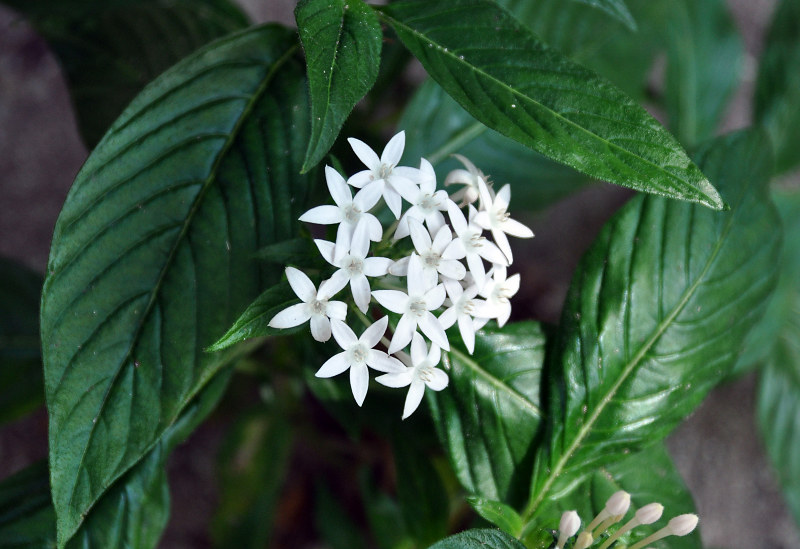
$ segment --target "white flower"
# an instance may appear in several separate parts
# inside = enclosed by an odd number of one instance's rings
[[[402,371],[389,373],[377,377],[376,381],[386,386],[394,388],[409,386],[409,390],[405,402],[402,419],[406,419],[417,409],[424,395],[425,385],[435,391],[442,391],[448,384],[449,380],[447,374],[435,366],[439,363],[441,356],[441,350],[435,343],[431,344],[429,353],[423,338],[415,331],[411,344],[411,359],[413,366]]]
[[[326,361],[316,373],[316,377],[328,378],[342,373],[350,368],[350,382],[354,397],[359,407],[363,404],[368,388],[369,377],[368,372],[368,367],[384,372],[402,372],[406,367],[397,359],[389,356],[384,352],[373,349],[381,339],[388,325],[388,317],[384,316],[369,327],[365,329],[360,338],[356,338],[355,333],[343,322],[336,320],[332,320],[332,329],[334,338],[343,350]]]
[[[469,204],[469,223],[463,213],[453,202],[448,202],[448,214],[457,236],[450,244],[443,254],[444,259],[460,259],[465,258],[470,271],[478,286],[484,286],[486,273],[482,258],[492,263],[506,266],[508,262],[505,256],[496,245],[482,236],[483,229],[474,223],[474,218],[477,214],[476,208]]]
[[[455,202],[461,201],[461,205],[474,203],[480,197],[479,180],[487,184],[487,178],[473,163],[463,156],[458,154],[453,154],[453,156],[463,163],[468,170],[458,169],[449,172],[445,179],[445,185],[448,186],[454,184],[462,184],[465,186],[453,194],[450,198]]]
[[[407,187],[400,190],[402,195],[412,206],[405,212],[401,218],[393,239],[397,240],[409,235],[408,219],[415,219],[420,222],[425,222],[431,234],[436,234],[441,227],[445,225],[445,219],[441,212],[446,210],[449,199],[445,191],[436,191],[436,177],[433,167],[426,159],[422,158],[418,174],[419,189],[415,186],[412,193],[406,192]]]
[[[476,306],[476,316],[483,318],[496,318],[500,327],[504,325],[510,317],[511,309],[509,299],[518,292],[520,285],[520,274],[515,274],[506,279],[507,272],[505,267],[496,265],[493,272],[493,278],[488,281],[480,292],[481,296],[486,298],[485,302]]]
[[[443,252],[452,241],[452,234],[449,225],[441,227],[432,241],[428,232],[419,221],[412,219],[408,221],[411,231],[411,237],[421,261],[423,277],[426,285],[433,287],[438,281],[438,275],[441,274],[445,277],[455,280],[462,280],[466,274],[466,267],[455,259],[443,259]],[[409,256],[394,263],[389,269],[389,273],[398,276],[407,276]]]
[[[359,224],[354,231],[351,244],[346,253],[338,253],[335,244],[327,241],[315,240],[317,246],[326,261],[338,268],[329,279],[335,293],[342,289],[349,282],[351,290],[355,303],[362,312],[366,312],[368,308],[370,299],[370,286],[366,277],[384,276],[392,262],[389,258],[375,257],[366,257],[369,250],[369,242],[366,224]],[[337,260],[337,255],[341,256]]]
[[[474,285],[469,286],[464,290],[459,282],[448,281],[444,283],[452,305],[439,316],[439,320],[445,331],[457,322],[462,339],[470,354],[474,353],[475,332],[489,321],[485,318],[477,319],[473,318],[476,310],[484,300],[475,299],[478,294],[478,287]]]
[[[324,342],[330,339],[331,333],[330,319],[345,320],[347,309],[346,304],[340,301],[328,301],[337,291],[329,279],[320,283],[319,292],[310,279],[301,271],[292,267],[287,267],[285,272],[289,283],[295,293],[303,302],[289,307],[275,315],[269,322],[269,327],[283,329],[296,326],[310,320],[311,333],[315,340]]]
[[[507,211],[510,199],[510,186],[506,183],[493,198],[484,182],[479,181],[479,186],[481,198],[481,210],[476,215],[474,220],[477,225],[485,229],[490,230],[497,245],[507,258],[509,264],[513,261],[512,252],[506,234],[522,238],[530,238],[534,236],[530,229],[518,221],[511,219]]]
[[[371,293],[381,305],[391,311],[402,315],[395,330],[388,352],[392,354],[404,348],[410,342],[418,326],[429,339],[444,349],[449,351],[449,343],[439,320],[431,313],[443,304],[445,297],[445,290],[442,284],[434,286],[425,283],[421,261],[417,254],[412,254],[408,264],[408,273],[407,280],[408,294],[401,291],[391,290],[376,290]]]
[[[413,194],[416,185],[413,180],[414,176],[418,171],[413,168],[396,167],[403,153],[405,141],[405,135],[402,130],[388,142],[380,158],[366,143],[354,138],[349,138],[348,141],[359,159],[366,165],[368,169],[357,173],[350,177],[348,183],[354,187],[375,186],[382,191],[385,202],[396,218],[400,217],[402,202],[400,190],[408,194]]]
[[[368,212],[379,201],[381,193],[379,188],[369,186],[359,191],[353,198],[350,189],[343,177],[334,168],[325,165],[325,172],[328,189],[337,206],[325,205],[315,207],[304,213],[298,220],[323,225],[339,223],[336,240],[337,250],[346,250],[349,246],[354,230],[358,223],[365,223],[370,240],[379,242],[382,238],[382,226],[376,217]]]

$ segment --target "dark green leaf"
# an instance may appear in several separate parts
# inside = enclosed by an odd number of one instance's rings
[[[222,337],[206,350],[210,352],[221,351],[247,339],[292,333],[288,330],[283,330],[269,327],[268,323],[277,313],[289,306],[300,301],[296,298],[292,298],[293,294],[290,286],[285,280],[264,292],[253,302]]]
[[[501,330],[489,329],[477,334],[474,354],[470,356],[460,346],[452,345],[452,351],[448,354],[450,385],[446,391],[427,394],[439,436],[448,453],[451,464],[460,482],[470,494],[498,501],[515,501],[525,497],[526,482],[530,475],[532,444],[542,421],[542,413],[539,407],[539,384],[544,353],[545,337],[537,323],[523,322],[508,325]]]
[[[449,504],[446,491],[441,478],[433,465],[429,456],[413,443],[413,434],[406,431],[394,441],[393,450],[397,471],[397,493],[401,511],[408,530],[419,546],[427,546],[445,536],[448,530]]]
[[[32,410],[43,403],[44,397],[39,331],[39,305],[42,283],[42,276],[11,260],[0,257],[0,424],[16,419]]]
[[[0,482],[0,549],[51,549],[56,547],[55,515],[51,501],[46,461],[42,461],[23,470]]]
[[[516,539],[500,530],[492,529],[472,529],[446,538],[431,546],[430,549],[524,549],[525,547]]]
[[[256,253],[256,257],[260,260],[283,267],[291,265],[299,268],[320,267],[327,267],[328,265],[321,256],[319,250],[310,238],[299,237],[285,240],[266,246],[261,249]]]
[[[248,26],[248,19],[230,0],[95,0],[70,2],[54,1],[22,2],[15,0],[11,4],[30,17],[37,29],[48,41],[65,72],[82,136],[87,146],[93,148],[124,108],[143,87],[170,66],[212,40]]]
[[[548,530],[557,530],[561,514],[568,510],[577,510],[585,525],[603,509],[608,498],[616,491],[623,490],[631,494],[631,507],[621,524],[630,519],[636,510],[652,502],[661,503],[665,509],[663,517],[651,526],[640,526],[620,538],[628,546],[646,537],[666,524],[669,519],[680,514],[695,512],[693,500],[664,446],[658,443],[621,461],[595,471],[569,495],[562,495],[537,517],[536,521],[529,526],[530,537],[524,538],[528,547],[542,549],[547,548],[553,539]],[[660,549],[702,549],[698,530],[684,537],[673,537],[647,545]]]
[[[776,151],[776,172],[782,172],[794,168],[800,163],[800,150],[797,145],[800,140],[800,0],[782,0],[774,14],[760,63],[755,96],[755,120],[766,127]]]
[[[302,0],[294,10],[301,40],[306,53],[312,110],[311,135],[302,170],[309,170],[326,154],[337,137],[344,122],[357,102],[361,100],[374,84],[379,72],[382,38],[382,33],[379,21],[373,10],[361,0]]]
[[[317,487],[315,494],[315,501],[314,520],[317,530],[326,546],[332,549],[366,549],[367,545],[363,534],[360,528],[351,517],[346,510],[325,485],[320,483]]]
[[[268,546],[276,504],[284,480],[293,440],[292,433],[288,420],[273,410],[262,409],[251,413],[239,420],[228,437],[221,453],[219,483],[221,489],[219,506],[211,528],[214,546],[219,548],[258,549]]]
[[[699,163],[720,188],[734,211],[722,213],[652,197],[638,197],[623,208],[605,227],[578,267],[567,298],[558,339],[548,363],[551,377],[548,442],[537,454],[530,504],[522,518],[528,518],[548,499],[569,490],[587,474],[667,435],[705,396],[710,389],[733,367],[744,337],[761,316],[775,283],[780,243],[779,219],[765,189],[771,172],[770,151],[763,132],[741,132],[714,141],[698,154]]]
[[[371,532],[375,539],[378,547],[382,549],[389,549],[414,548],[414,543],[407,533],[403,516],[397,501],[386,493],[379,490],[378,486],[367,476],[363,474],[359,477],[360,491]]]
[[[741,38],[723,0],[679,0],[672,2],[666,22],[667,59],[665,99],[671,128],[685,146],[693,146],[713,136],[731,95],[738,85],[738,77],[743,58],[743,46]]]
[[[405,158],[412,159],[426,158],[436,166],[441,180],[448,171],[464,166],[449,155],[455,153],[463,154],[497,183],[513,182],[514,202],[528,209],[541,209],[589,182],[590,178],[568,167],[553,161],[490,129],[472,117],[433,80],[428,80],[417,91],[404,112],[398,127],[406,131]]]
[[[476,512],[483,518],[501,529],[507,533],[514,535],[518,535],[521,533],[523,524],[520,516],[513,508],[501,502],[473,496],[470,496],[466,499]]]
[[[405,0],[382,8],[382,15],[435,80],[473,116],[491,128],[527,146],[593,177],[640,190],[702,203],[717,210],[724,207],[719,195],[670,134],[642,108],[613,85],[546,46],[502,8],[487,0],[456,0],[444,3],[421,0]],[[504,61],[497,63],[498,50]]]
[[[574,0],[594,7],[603,11],[604,11],[623,23],[631,30],[635,31],[637,27],[634,19],[628,8],[623,0]]]
[[[296,175],[307,136],[307,96],[301,69],[290,57],[297,46],[291,31],[270,24],[218,41],[166,72],[137,97],[105,136],[80,172],[57,222],[42,303],[42,335],[50,424],[51,481],[58,519],[60,545],[69,539],[99,496],[153,447],[199,389],[238,352],[202,353],[258,294],[264,274],[253,256],[257,248],[295,236],[310,180]]]

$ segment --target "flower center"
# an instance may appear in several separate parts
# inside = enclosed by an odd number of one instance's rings
[[[513,295],[509,288],[503,285],[499,284],[494,287],[492,292],[492,296],[498,301],[505,303],[507,303],[509,299]]]
[[[355,204],[350,204],[344,208],[344,219],[352,224],[356,224],[359,219],[362,212]]]
[[[378,174],[378,179],[385,179],[390,175],[391,175],[393,168],[393,166],[385,164],[381,164]]]
[[[421,317],[423,313],[427,310],[426,304],[423,298],[419,297],[421,298],[411,299],[408,308],[409,312],[417,317]]]
[[[433,372],[434,368],[428,365],[424,365],[417,368],[417,374],[419,378],[424,382],[429,383],[433,380]]]
[[[362,274],[363,270],[363,260],[357,257],[352,256],[348,255],[342,261],[342,268],[351,276]]]
[[[425,194],[419,202],[418,206],[423,212],[427,214],[433,211],[438,208],[438,202],[433,196],[429,194]]]
[[[501,224],[505,222],[510,218],[510,214],[506,211],[505,207],[494,211],[494,220],[496,224]]]
[[[431,250],[421,255],[421,258],[424,266],[429,268],[438,269],[441,259],[441,255]]]
[[[324,315],[326,311],[328,302],[327,300],[320,300],[316,299],[309,303],[312,314],[319,315]]]
[[[465,299],[461,298],[457,305],[457,310],[459,314],[463,314],[472,315],[474,310],[474,302],[470,299]]]
[[[367,359],[368,349],[362,344],[359,343],[350,348],[351,362],[361,364]]]

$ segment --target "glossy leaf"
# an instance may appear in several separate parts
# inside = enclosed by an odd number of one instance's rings
[[[367,549],[367,544],[359,527],[347,511],[324,484],[320,483],[317,487],[315,494],[314,524],[325,546],[334,549]]]
[[[523,524],[520,516],[513,508],[501,502],[474,496],[470,496],[466,499],[476,512],[483,518],[507,533],[514,535],[519,535],[522,531]]]
[[[775,283],[780,244],[780,224],[765,187],[771,173],[770,150],[762,132],[739,133],[715,140],[698,154],[699,163],[720,188],[733,211],[722,213],[652,197],[637,197],[609,221],[578,267],[568,295],[550,367],[552,380],[548,443],[537,453],[531,499],[523,518],[530,518],[545,501],[571,490],[585,475],[663,437],[697,406],[711,388],[733,367],[744,337],[761,316]]]
[[[337,137],[344,122],[354,107],[370,89],[378,76],[383,35],[378,19],[373,10],[361,0],[301,0],[294,11],[299,32],[306,54],[312,111],[311,136],[303,165],[304,170],[310,169],[326,154]]]
[[[9,259],[0,257],[0,424],[16,419],[31,411],[43,403],[44,397],[39,330],[39,305],[42,283],[42,276]]]
[[[743,46],[741,37],[724,0],[679,0],[672,3],[666,22],[667,62],[665,98],[670,127],[686,147],[693,146],[713,136],[726,108],[728,100],[739,83],[738,79],[743,59]]]
[[[556,200],[576,190],[591,181],[587,176],[568,167],[553,161],[490,129],[470,115],[433,80],[428,80],[418,89],[405,110],[398,128],[406,130],[406,147],[403,156],[410,161],[424,157],[434,164],[441,184],[449,171],[464,166],[450,155],[458,152],[468,158],[497,184],[511,183],[514,191],[514,203],[528,209],[542,209]]]
[[[409,532],[420,547],[428,546],[446,535],[448,530],[449,503],[443,483],[429,456],[413,442],[413,432],[406,431],[406,436],[397,436],[393,446],[393,456],[395,460],[397,480],[397,493],[401,511]]]
[[[493,500],[514,502],[525,496],[526,482],[530,474],[533,441],[537,434],[543,417],[539,404],[539,384],[544,353],[545,337],[538,324],[531,322],[508,324],[502,329],[487,329],[477,335],[474,354],[470,355],[454,343],[445,359],[449,365],[450,384],[446,391],[427,393],[437,431],[458,479],[469,494]]]
[[[800,141],[800,0],[782,0],[775,11],[760,62],[756,87],[754,112],[756,121],[766,127],[776,151],[776,172],[783,172],[793,168],[800,164],[800,152],[796,144]]]
[[[42,334],[50,426],[51,479],[61,545],[73,535],[85,515],[102,493],[154,446],[193,396],[237,351],[203,354],[258,293],[264,273],[252,256],[259,247],[295,236],[310,179],[298,176],[300,151],[306,146],[307,98],[301,69],[290,57],[297,48],[291,31],[270,24],[218,41],[177,65],[145,89],[114,124],[79,173],[57,222],[42,302]]]
[[[516,539],[503,531],[495,529],[471,529],[446,538],[430,546],[430,549],[524,549],[525,547]]]
[[[652,502],[659,502],[665,507],[663,518],[649,526],[639,526],[621,538],[624,545],[629,546],[646,537],[666,524],[669,519],[680,514],[696,512],[692,498],[663,444],[659,443],[633,454],[618,462],[596,470],[572,493],[561,497],[539,515],[534,523],[529,526],[529,536],[524,539],[529,548],[546,549],[554,538],[548,531],[557,530],[561,514],[568,510],[577,510],[585,524],[590,521],[603,509],[608,498],[616,491],[623,490],[631,494],[631,506],[621,524],[629,520],[638,509]],[[648,545],[658,549],[702,549],[699,532],[695,530],[692,534],[681,537],[674,536]]]
[[[52,549],[56,547],[55,515],[51,501],[46,462],[41,461],[5,479],[0,482],[0,549]]]
[[[249,339],[274,335],[291,333],[291,331],[278,329],[269,327],[268,323],[277,313],[291,305],[299,302],[288,283],[284,281],[265,291],[252,303],[248,307],[224,335],[206,350],[210,353],[223,350]]]
[[[507,12],[489,0],[455,0],[447,3],[407,0],[382,7],[382,16],[437,82],[473,116],[488,126],[534,150],[596,178],[640,190],[701,203],[716,209],[724,206],[719,195],[670,134],[642,108],[613,85],[546,46]],[[495,62],[497,50],[503,51],[504,63]]]
[[[637,27],[635,21],[624,0],[574,0],[594,7],[603,11],[625,24],[630,30],[635,31]]]
[[[31,18],[34,25],[47,41],[61,64],[68,82],[81,134],[87,147],[93,148],[126,106],[144,86],[170,66],[212,40],[245,28],[249,23],[242,11],[228,0],[92,0],[81,2],[46,1],[32,2],[13,0],[9,3]]]

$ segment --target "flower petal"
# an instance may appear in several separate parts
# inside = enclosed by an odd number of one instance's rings
[[[492,229],[492,236],[496,244],[506,257],[509,265],[513,263],[513,257],[511,248],[508,240],[505,234],[502,230],[498,229]]]
[[[334,253],[334,262],[338,264],[345,255],[346,255],[352,244],[352,237],[354,232],[355,226],[348,222],[344,222],[338,225]]]
[[[356,305],[362,313],[366,313],[369,307],[370,297],[370,288],[368,280],[364,274],[360,274],[350,278],[350,287]]]
[[[416,367],[426,360],[427,354],[427,347],[423,338],[418,332],[415,332],[412,337],[410,352],[412,363]]]
[[[345,321],[347,312],[347,307],[346,303],[339,301],[329,301],[327,305],[325,313],[329,318],[338,320]]]
[[[332,319],[331,324],[333,337],[342,349],[347,350],[359,341],[355,334],[349,326],[343,322],[338,320]]]
[[[414,253],[412,253],[409,259],[407,277],[407,286],[409,296],[414,297],[420,296],[430,289],[430,286],[426,285],[421,260],[419,256]]]
[[[411,415],[418,407],[423,397],[425,385],[421,380],[415,380],[411,384],[405,401],[402,419],[405,419]]]
[[[298,269],[291,267],[287,267],[285,271],[288,282],[297,296],[303,301],[307,303],[315,299],[317,294],[316,288],[307,275]]]
[[[482,244],[477,250],[477,254],[489,261],[489,262],[506,266],[508,265],[508,260],[505,256],[495,244],[487,239],[483,239]]]
[[[449,227],[443,226],[435,234],[435,236],[432,242],[431,247],[436,254],[442,254],[446,248],[448,244],[452,241],[452,232]]]
[[[506,279],[504,287],[509,291],[510,295],[509,297],[515,295],[519,291],[520,285],[520,277],[519,272]]]
[[[424,383],[430,388],[435,391],[440,391],[447,387],[449,379],[446,373],[440,369],[436,368],[431,371],[432,379]]]
[[[440,210],[434,210],[424,217],[425,222],[430,233],[431,234],[437,234],[440,229],[445,226],[446,222],[444,217]]]
[[[363,260],[367,255],[369,251],[370,241],[368,231],[369,229],[366,223],[360,223],[356,225],[352,238],[350,249],[350,254]]]
[[[458,316],[457,312],[456,307],[450,307],[443,312],[438,318],[441,326],[446,330],[455,324]]]
[[[330,194],[337,206],[342,207],[349,205],[352,201],[352,195],[349,186],[345,180],[333,167],[325,165],[325,171],[326,181]]]
[[[393,263],[392,259],[381,257],[369,257],[364,260],[363,265],[363,271],[365,275],[372,277],[385,276]]]
[[[348,283],[350,278],[347,272],[343,269],[339,269],[332,274],[331,278],[324,282],[323,283],[326,292],[330,293],[331,297],[343,289]],[[322,284],[319,291],[322,292]]]
[[[419,324],[421,330],[432,342],[437,344],[444,350],[449,351],[450,349],[449,342],[443,329],[437,318],[429,311],[425,311],[420,319]]]
[[[462,280],[466,275],[466,269],[460,261],[454,260],[446,260],[442,259],[439,263],[438,272],[444,276],[456,280]]]
[[[427,310],[432,311],[437,309],[443,305],[446,294],[443,284],[438,284],[425,293],[424,297]]]
[[[388,326],[388,316],[384,316],[366,328],[359,338],[360,343],[365,345],[370,349],[376,346],[385,333]]]
[[[454,259],[458,260],[464,258],[466,254],[466,249],[463,242],[461,238],[457,238],[449,243],[447,247],[442,253],[442,258],[447,260]]]
[[[399,219],[402,209],[402,200],[400,194],[395,189],[388,185],[385,185],[383,189],[383,196],[384,200],[396,219]]]
[[[367,185],[357,192],[355,196],[351,201],[357,206],[361,212],[367,212],[376,205],[380,198],[383,190],[382,185]]]
[[[393,373],[400,373],[405,371],[406,367],[397,359],[388,355],[385,352],[372,349],[368,351],[366,362],[369,367],[382,372]]]
[[[473,354],[474,350],[475,336],[475,331],[472,318],[468,315],[463,314],[458,316],[458,325],[461,336],[465,346],[470,354]]]
[[[364,222],[367,226],[367,233],[370,240],[374,242],[380,242],[383,238],[383,229],[379,220],[373,215],[369,213],[365,213],[361,215],[360,222]]]
[[[486,284],[486,276],[485,267],[481,258],[476,253],[471,253],[466,255],[466,260],[471,274],[474,279],[477,286],[481,288]]]
[[[418,171],[418,178],[415,180],[419,182],[421,192],[428,194],[434,194],[436,187],[436,176],[435,171],[431,163],[426,158],[420,158],[420,167]],[[446,195],[446,192],[442,191]]]
[[[358,188],[363,188],[375,184],[375,175],[372,170],[363,170],[351,176],[347,181],[348,185]],[[381,182],[375,187],[383,191],[383,183]]]
[[[327,317],[317,314],[310,317],[310,326],[312,335],[315,340],[321,342],[325,342],[329,340],[331,336],[331,328],[330,321]]]
[[[350,366],[346,352],[342,352],[333,356],[324,363],[320,369],[316,372],[315,376],[322,378],[329,378],[340,374],[347,370]]]
[[[409,298],[407,294],[401,291],[395,290],[374,290],[372,295],[378,303],[390,311],[399,314],[404,314],[408,305]]]
[[[388,269],[388,273],[397,276],[407,276],[408,270],[408,265],[410,257],[408,256],[395,261]]]
[[[387,387],[396,388],[404,387],[410,385],[413,378],[413,369],[407,368],[402,371],[389,373],[377,377],[376,381]]]
[[[335,266],[334,260],[335,254],[335,243],[319,239],[315,239],[314,242],[319,250],[322,257],[330,264]]]
[[[451,200],[448,200],[447,205],[448,216],[456,234],[461,235],[468,229],[468,223],[463,213],[456,203]]]
[[[532,238],[534,234],[531,229],[518,221],[509,218],[501,223],[501,227],[504,232],[512,236],[520,238]]]
[[[431,249],[432,243],[430,235],[423,225],[417,219],[410,218],[408,222],[412,241],[418,254],[423,254]]]
[[[362,406],[367,393],[369,381],[368,369],[366,364],[362,362],[351,365],[350,370],[350,383],[354,398],[359,407]]]
[[[405,131],[401,131],[393,136],[387,144],[383,151],[380,159],[380,163],[392,167],[397,165],[401,159],[405,144]]]
[[[415,333],[417,325],[417,321],[405,313],[398,323],[394,333],[388,352],[392,354],[403,349],[411,342],[413,333]]]
[[[437,344],[431,343],[430,350],[427,358],[428,362],[431,366],[435,366],[440,362],[441,358],[441,349]]]
[[[277,329],[284,329],[300,325],[308,320],[311,316],[307,304],[303,303],[293,305],[279,312],[269,321],[268,326]]]
[[[507,210],[510,202],[510,184],[505,184],[497,193],[493,202],[493,208],[497,210]]]
[[[322,205],[310,209],[301,216],[300,215],[299,221],[325,225],[338,223],[342,222],[343,218],[342,211],[338,206],[328,205]]]
[[[381,162],[377,155],[367,144],[360,140],[353,138],[348,138],[348,141],[354,152],[362,162],[366,166],[371,170],[376,171],[380,169]]]

